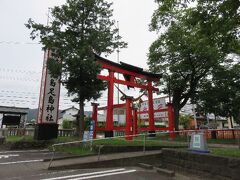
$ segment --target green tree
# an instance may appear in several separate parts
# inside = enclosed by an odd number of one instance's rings
[[[240,96],[240,64],[224,64],[226,65],[221,65],[215,69],[213,73],[211,78],[205,80],[201,85],[196,96],[197,102],[206,112],[215,114],[215,116],[220,116],[230,118],[234,117],[234,120],[239,123],[240,105],[239,106]]]
[[[53,76],[59,76],[61,73],[61,80],[63,84],[68,90],[68,95],[73,95],[76,97],[72,100],[79,103],[79,110],[77,118],[78,125],[77,126],[77,132],[82,138],[84,129],[84,102],[92,99],[96,99],[100,97],[101,91],[105,89],[105,84],[96,78],[98,73],[101,71],[101,67],[95,62],[95,53],[99,55],[103,53],[109,54],[119,47],[120,48],[125,47],[126,45],[118,34],[118,29],[115,28],[114,23],[116,23],[112,19],[112,14],[113,10],[111,8],[112,3],[109,3],[103,0],[67,0],[66,4],[54,7],[51,11],[51,20],[48,25],[36,23],[30,18],[27,25],[26,23],[27,28],[31,29],[31,38],[34,39],[40,36],[40,41],[43,45],[43,49],[55,49],[54,57],[48,60],[48,67]],[[61,63],[56,63],[55,58],[61,59]]]
[[[89,117],[85,117],[84,120],[84,130],[89,131],[90,129],[90,122],[91,118]]]
[[[195,92],[201,80],[211,74],[212,70],[222,62],[229,52],[239,53],[239,42],[238,31],[239,19],[235,18],[239,16],[239,15],[234,6],[224,6],[226,11],[230,11],[234,14],[230,13],[223,17],[222,3],[213,3],[216,1],[196,1],[192,0],[190,4],[188,0],[182,1],[181,0],[175,1],[170,0],[162,1],[155,0],[159,4],[158,9],[154,12],[150,26],[150,30],[159,32],[165,30],[155,42],[153,42],[149,50],[149,55],[148,63],[151,70],[155,72],[159,72],[163,74],[163,85],[165,85],[165,93],[170,92],[173,101],[174,111],[175,129],[178,130],[179,118],[179,111],[189,100],[194,98]],[[218,27],[224,22],[230,24],[226,29]],[[239,7],[239,4],[230,1]]]
[[[182,125],[184,129],[188,129],[190,126],[191,119],[192,119],[190,115],[180,115],[180,125]]]
[[[73,124],[71,120],[70,122],[68,119],[63,119],[62,126],[63,129],[69,129],[73,128]]]
[[[225,1],[207,0],[155,0],[158,4],[158,8],[153,14],[151,26],[151,30],[158,30],[161,28],[166,27],[172,24],[183,20],[187,22],[188,25],[193,26],[199,26],[201,33],[207,35],[211,40],[216,42],[223,52],[228,53],[236,52],[238,55],[240,52],[239,36],[240,14],[239,8],[240,6],[240,0],[223,0]]]

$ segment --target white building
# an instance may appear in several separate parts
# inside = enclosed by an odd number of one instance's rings
[[[198,127],[200,126],[204,127],[205,124],[206,126],[206,127],[222,129],[225,128],[232,128],[229,125],[228,120],[226,118],[217,116],[215,118],[215,115],[211,113],[212,114],[207,114],[206,117],[197,115],[195,112],[194,108],[196,108],[196,106],[197,105],[188,103],[180,110],[180,114],[185,115],[191,115],[194,119],[194,115],[196,117],[197,121]]]
[[[125,125],[126,121],[126,107],[124,106],[122,107],[114,108],[113,113],[113,121],[119,125]],[[138,116],[138,120],[145,124],[146,125],[148,125],[148,101],[144,101],[137,105],[135,106],[138,108],[137,112],[139,113]],[[160,125],[167,126],[168,124],[168,113],[166,112],[155,112],[154,115],[155,123],[156,125]],[[167,108],[165,99],[167,98],[163,97],[159,97],[161,98],[157,98],[153,99],[153,109],[155,110],[159,110],[165,108]],[[104,109],[99,111],[98,112],[98,122],[102,123],[106,121],[107,107],[103,107],[99,109]]]
[[[64,120],[72,122],[76,120],[76,116],[78,112],[78,109],[73,106],[72,107],[65,109],[60,112],[60,116],[58,120],[59,127],[60,129],[62,128],[62,124]]]

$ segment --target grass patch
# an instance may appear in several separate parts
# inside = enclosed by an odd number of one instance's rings
[[[80,137],[73,136],[70,136],[66,137],[59,137],[56,139],[54,139],[54,142],[57,143],[67,142],[78,141],[82,141],[78,138]]]
[[[13,142],[11,143],[22,141],[34,141],[34,140],[33,136],[7,136],[6,138],[6,142]],[[80,141],[79,137],[59,137],[56,139],[50,140],[54,143],[70,142],[73,141]]]
[[[33,137],[31,136],[10,136],[6,137],[6,142],[12,142],[27,141],[33,141]]]
[[[93,144],[96,145],[114,145],[112,146],[119,145],[126,145],[130,146],[143,145],[143,142],[141,141],[135,141],[137,140],[129,141],[124,140],[126,139],[120,138],[118,139],[104,139],[93,141]]]
[[[123,146],[121,145],[130,146],[142,146],[144,145],[144,141],[143,137],[135,137],[132,141],[128,141],[123,138],[114,139],[110,139],[104,140],[105,139],[94,141],[93,144],[96,145],[109,145],[118,146],[116,145]],[[179,146],[183,144],[181,142],[169,141],[162,141],[157,138],[146,138],[146,146]]]
[[[207,139],[207,143],[212,144],[238,144],[238,139]],[[178,135],[172,140],[174,141],[181,142],[185,142],[190,141],[190,137],[191,139],[190,135],[188,138],[185,136],[178,136]],[[167,135],[158,135],[156,138],[156,139],[169,141],[169,136]]]
[[[183,142],[187,142],[188,140],[189,138],[190,140],[190,137],[182,136],[178,136],[178,135],[172,140],[174,141]],[[156,136],[156,139],[161,140],[169,141],[170,139],[169,135],[163,134],[164,135],[160,135]]]
[[[56,151],[61,152],[69,153],[70,154],[82,156],[87,155],[91,155],[96,153],[93,150],[92,152],[89,146],[60,146],[62,147],[58,147],[57,146]]]
[[[240,149],[228,148],[209,148],[210,154],[219,156],[228,157],[240,158]],[[179,148],[177,149],[178,151],[189,152],[189,149],[183,148]]]
[[[142,148],[144,144],[143,137],[136,137],[138,138],[134,138],[132,141],[128,141],[123,138],[121,138],[115,139],[117,138],[111,139],[101,139],[94,141],[93,142],[93,149],[96,149],[96,146],[102,145],[107,146],[142,146]],[[63,145],[57,146],[55,150],[59,152],[63,152],[72,154],[77,155],[87,155],[96,154],[96,152],[90,150],[90,144],[75,143],[73,144]],[[181,148],[186,146],[181,143],[182,142],[168,141],[170,142],[165,141],[161,141],[151,138],[146,138],[146,147],[158,146],[165,147],[176,147]]]
[[[208,139],[207,141],[208,143],[219,144],[237,144],[237,139]]]
[[[220,148],[214,148],[210,149],[211,153],[215,155],[229,157],[236,157],[240,158],[240,149],[234,149],[230,148],[232,149]]]

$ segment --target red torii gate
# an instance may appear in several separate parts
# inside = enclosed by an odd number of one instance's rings
[[[104,130],[106,136],[113,136],[113,130],[120,128],[114,128],[113,123],[113,108],[124,106],[122,105],[113,105],[114,87],[114,83],[125,85],[129,87],[135,87],[147,90],[148,98],[148,108],[149,126],[146,130],[153,133],[156,129],[154,123],[154,119],[153,96],[153,91],[159,91],[158,88],[153,87],[152,83],[159,81],[162,76],[160,74],[156,74],[144,71],[143,69],[138,67],[121,62],[120,63],[115,63],[97,55],[95,55],[96,62],[102,66],[102,68],[108,70],[108,76],[102,75],[98,75],[98,79],[108,82],[108,94],[107,107],[106,124],[105,128],[97,128],[97,119],[98,103],[92,103],[93,108],[93,112],[92,117],[95,123],[94,139],[96,136],[96,130]],[[132,119],[132,114],[131,110],[132,102],[132,97],[126,96],[125,98],[126,102],[125,107],[126,105],[126,129],[126,135],[131,135]],[[172,113],[170,113],[169,122],[169,128],[172,132],[174,123],[173,122],[173,118]],[[125,80],[117,79],[114,75],[114,73],[118,73],[123,75]],[[135,78],[139,78],[147,81],[147,85],[142,84],[137,82]],[[136,118],[137,114],[134,110],[134,118]],[[135,126],[135,132],[137,131]],[[130,139],[132,138],[127,138]]]

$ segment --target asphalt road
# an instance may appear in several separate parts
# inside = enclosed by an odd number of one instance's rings
[[[51,170],[47,170],[48,162],[43,162],[43,159],[50,158],[52,154],[47,151],[0,151],[0,180],[38,180],[42,179],[47,180],[69,179],[76,180],[84,179],[113,180],[111,179],[118,180],[156,180],[187,179],[193,179],[195,178],[178,175],[174,178],[166,177],[159,174],[156,171],[143,169],[139,167],[122,167],[88,169],[68,170],[63,171]],[[60,157],[65,155],[57,154],[56,157]]]

